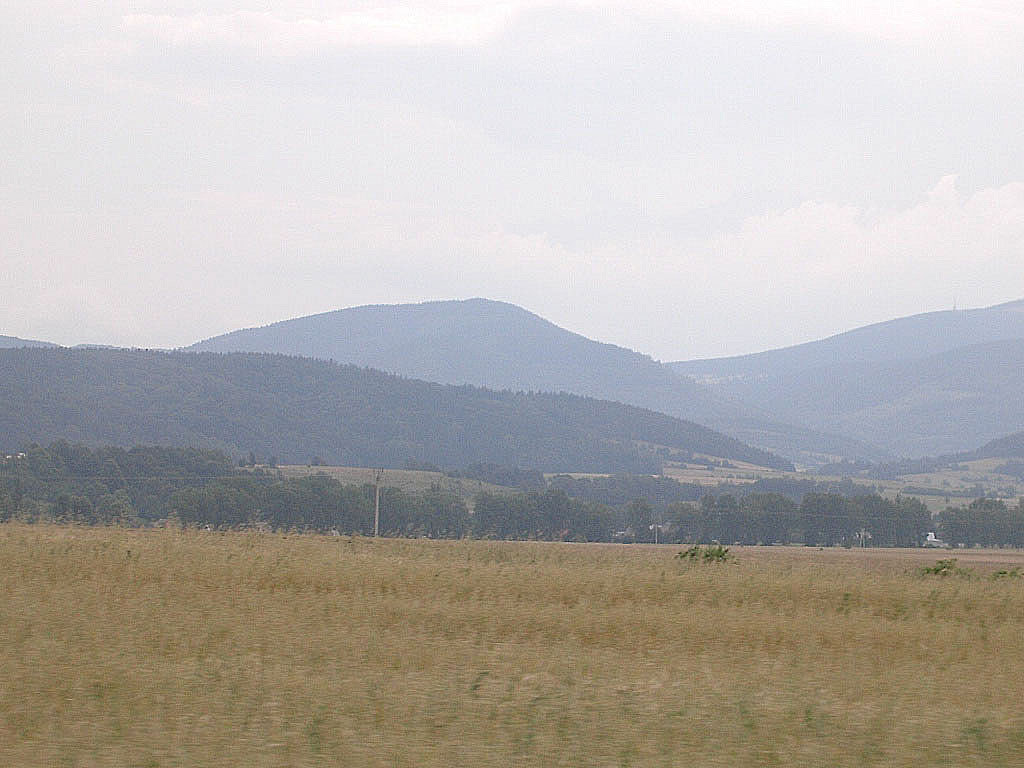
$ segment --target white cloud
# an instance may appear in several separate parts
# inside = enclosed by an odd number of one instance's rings
[[[251,50],[256,53],[282,57],[310,55],[321,50],[354,46],[480,45],[490,40],[510,17],[514,9],[505,3],[472,7],[399,6],[354,10],[326,18],[290,18],[267,12],[240,11],[221,14],[198,13],[178,16],[165,14],[130,14],[123,18],[123,27],[130,37],[155,40],[173,46],[224,46]]]
[[[753,28],[795,29],[815,27],[906,44],[937,46],[991,45],[1000,40],[1016,44],[1024,34],[1024,9],[1017,3],[995,0],[967,5],[956,0],[906,0],[900,3],[866,0],[854,6],[844,0],[727,0],[657,0],[627,5],[606,0],[578,0],[574,2],[545,2],[541,0],[516,0],[512,2],[414,2],[328,10],[320,17],[295,15],[293,3],[273,3],[267,11],[240,9],[219,13],[132,13],[122,17],[122,27],[130,38],[160,42],[173,46],[217,46],[245,49],[260,55],[280,57],[309,55],[320,51],[355,46],[424,46],[429,45],[476,46],[494,41],[519,14],[529,11],[565,11],[592,15],[596,18],[614,16],[623,20],[671,17],[712,25],[740,24]],[[560,36],[572,41],[576,30],[551,28],[546,31],[551,46]]]
[[[145,226],[127,226],[117,213],[98,209],[68,220],[35,214],[30,231],[6,231],[6,242],[32,245],[10,254],[17,269],[10,286],[21,298],[0,312],[0,324],[8,333],[74,342],[85,341],[145,345],[178,345],[231,329],[355,304],[477,296],[511,300],[581,333],[669,359],[742,353],[817,338],[861,324],[926,310],[983,305],[1024,297],[1024,182],[961,195],[948,177],[910,208],[886,212],[811,200],[786,210],[750,218],[738,230],[711,237],[681,241],[667,233],[590,248],[569,248],[541,235],[519,235],[492,222],[429,210],[399,209],[376,200],[345,197],[304,200],[209,190],[182,206],[150,211]],[[82,247],[120,257],[79,261]]]
[[[658,261],[662,269],[683,265],[701,275],[698,286],[683,286],[680,304],[693,307],[696,315],[717,318],[715,335],[688,354],[709,355],[747,352],[818,338],[864,324],[922,311],[949,308],[955,300],[961,306],[979,306],[1024,297],[1024,184],[1017,182],[963,196],[956,189],[954,176],[941,179],[921,202],[901,210],[883,211],[810,201],[790,209],[748,219],[739,230],[681,248],[674,241],[656,240],[648,248],[665,251],[671,256]],[[667,277],[649,279],[653,286],[672,285]]]
[[[353,304],[482,295],[511,300],[582,332],[669,358],[742,352],[809,339],[867,322],[929,309],[988,304],[1024,296],[1023,191],[1024,150],[1016,135],[1024,118],[1024,7],[1018,2],[762,0],[615,2],[334,1],[114,0],[99,7],[63,1],[11,5],[0,12],[0,100],[14,117],[0,125],[0,333],[75,341],[171,346],[239,326]]]
[[[1024,31],[1024,8],[1015,0],[984,0],[968,3],[957,0],[859,0],[855,3],[845,0],[724,0],[718,2],[704,0],[662,0],[660,7],[706,21],[743,23],[754,27],[798,28],[811,26],[847,32],[897,43],[939,47],[954,42],[959,46],[989,44],[997,40],[1019,40]]]

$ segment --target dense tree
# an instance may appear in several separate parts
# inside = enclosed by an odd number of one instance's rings
[[[1010,507],[1003,500],[981,498],[975,500],[968,506],[947,507],[939,516],[939,529],[941,538],[952,544],[964,546],[1006,546],[1019,547],[1024,546],[1024,500],[1019,500],[1016,506]]]
[[[480,538],[590,541],[611,541],[616,521],[612,511],[601,505],[568,497],[562,490],[550,489],[544,492],[509,494],[480,493],[474,500],[473,534]]]
[[[892,501],[876,495],[845,497],[836,494],[806,494],[799,505],[782,494],[754,494],[738,499],[730,495],[703,497],[699,505],[675,504],[667,509],[667,518],[673,538],[683,542],[718,542],[743,544],[802,543],[827,546],[865,544],[876,546],[915,546],[920,544],[929,528],[930,517],[925,506],[916,499],[901,496]]]
[[[949,507],[934,521],[921,501],[904,495],[889,500],[876,494],[805,493],[799,503],[783,493],[706,493],[698,502],[678,501],[663,505],[639,496],[617,505],[571,496],[561,487],[477,494],[472,513],[463,499],[438,485],[415,493],[383,487],[381,530],[387,536],[467,537],[588,541],[653,541],[655,524],[661,541],[742,544],[800,543],[829,546],[916,546],[930,529],[957,546],[1024,546],[1024,504],[1008,505],[1000,499],[979,499],[966,506]],[[47,446],[31,445],[17,455],[0,460],[0,520],[52,520],[70,523],[146,525],[168,517],[190,525],[224,528],[265,524],[274,528],[370,534],[373,529],[374,486],[342,484],[325,474],[285,479],[275,472],[237,469],[224,454],[190,448],[143,447],[94,449],[61,441]],[[620,477],[606,488],[615,494],[633,485]]]

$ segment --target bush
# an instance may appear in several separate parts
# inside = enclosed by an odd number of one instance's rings
[[[677,553],[676,558],[682,560],[709,562],[726,562],[734,557],[728,553],[730,549],[719,544],[703,547],[696,545]]]
[[[952,575],[969,578],[973,575],[970,570],[961,568],[957,565],[957,558],[938,560],[933,566],[926,566],[921,569],[922,574],[927,575],[935,575],[944,577]]]
[[[994,581],[1007,578],[1012,579],[1016,579],[1023,578],[1019,567],[1015,567],[1011,569],[1002,569],[993,573],[990,578]]]

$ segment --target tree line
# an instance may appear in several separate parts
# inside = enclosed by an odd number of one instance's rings
[[[1024,546],[1024,500],[1012,506],[999,499],[978,499],[966,505],[950,506],[934,518],[919,500],[905,495],[887,499],[871,491],[849,495],[816,486],[780,486],[790,494],[754,489],[742,495],[714,490],[686,500],[675,500],[676,493],[690,496],[696,489],[680,483],[678,490],[660,478],[623,477],[553,482],[542,488],[477,493],[471,502],[439,486],[411,492],[389,487],[382,488],[382,533],[391,536],[540,540],[754,544],[793,543],[821,546],[918,546],[930,530],[954,546]],[[61,441],[45,447],[34,444],[21,453],[0,457],[0,519],[146,526],[169,520],[188,525],[230,528],[265,526],[276,529],[369,534],[373,531],[374,491],[372,484],[346,485],[322,473],[300,478],[283,478],[277,472],[239,471],[225,454],[200,449],[152,447],[94,449]]]

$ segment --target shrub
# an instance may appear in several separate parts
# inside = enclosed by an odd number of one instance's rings
[[[728,553],[730,549],[719,544],[702,547],[699,545],[694,545],[687,549],[677,553],[676,558],[682,560],[709,562],[726,562],[734,557]]]
[[[968,569],[959,568],[956,558],[938,560],[933,566],[926,566],[921,569],[921,573],[925,575],[935,575],[944,577],[952,575],[969,578],[974,574]]]
[[[1019,567],[1015,567],[1011,569],[1002,569],[993,573],[990,578],[993,580],[998,580],[1007,578],[1014,579],[1023,578]]]

